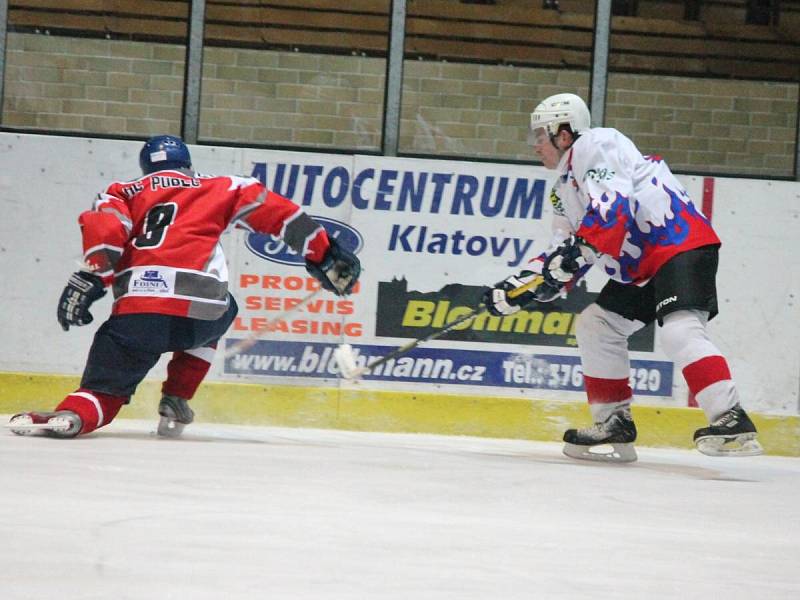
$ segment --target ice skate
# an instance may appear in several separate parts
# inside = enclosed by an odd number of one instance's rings
[[[178,437],[182,434],[185,425],[190,424],[194,419],[194,413],[188,404],[187,400],[176,396],[164,395],[161,400],[158,409],[161,418],[158,427],[157,432],[160,436],[173,438]]]
[[[724,413],[707,427],[699,429],[694,433],[694,441],[697,448],[701,453],[711,456],[753,456],[763,454],[763,448],[756,438],[757,432],[756,427],[744,410],[738,404]]]
[[[622,410],[614,413],[605,421],[588,428],[580,429],[570,429],[565,432],[563,439],[565,443],[563,450],[564,454],[575,459],[609,462],[632,462],[637,460],[637,455],[633,443],[636,439],[637,433],[635,425],[628,410]]]
[[[54,412],[28,412],[15,414],[6,426],[16,435],[41,435],[58,438],[73,438],[79,434],[83,425],[81,418],[75,413],[71,411],[58,411]]]

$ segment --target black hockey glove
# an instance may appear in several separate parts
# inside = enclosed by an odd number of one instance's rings
[[[562,287],[557,287],[546,281],[544,281],[534,290],[535,296],[535,301],[542,303],[550,302],[560,297],[564,297],[565,295]]]
[[[342,247],[335,239],[329,238],[330,246],[321,263],[316,263],[306,260],[306,268],[309,274],[318,280],[323,288],[344,297],[350,293],[358,281],[361,271],[360,262],[356,255]]]
[[[524,285],[537,278],[538,274],[526,270],[517,275],[509,277],[493,286],[484,293],[482,301],[490,313],[495,316],[506,316],[514,314],[526,305],[538,299],[535,289],[524,292],[512,298],[508,296],[508,292]]]
[[[70,325],[81,326],[91,323],[93,318],[89,311],[89,307],[97,300],[106,294],[105,287],[100,277],[91,273],[82,270],[72,274],[60,297],[57,312],[57,318],[64,331],[68,331]]]
[[[576,275],[582,275],[594,261],[595,253],[593,249],[579,238],[572,236],[566,240],[552,253],[545,259],[542,273],[546,283],[552,287],[560,290],[568,283],[574,279]]]

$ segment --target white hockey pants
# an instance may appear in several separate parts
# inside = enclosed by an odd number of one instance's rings
[[[644,326],[644,322],[628,319],[592,303],[581,314],[575,331],[582,360],[586,391],[594,422],[602,422],[615,411],[630,404],[633,395],[629,384],[630,364],[627,339]],[[706,329],[707,313],[693,310],[680,310],[665,316],[660,332],[661,347],[682,373],[709,421],[713,421],[738,402],[738,396],[726,360],[708,336]]]

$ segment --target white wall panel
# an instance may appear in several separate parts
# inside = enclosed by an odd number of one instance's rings
[[[544,200],[541,216],[507,211],[515,184],[529,191],[551,177],[544,168],[513,165],[285,152],[200,146],[191,148],[196,169],[204,173],[262,175],[267,184],[293,196],[310,214],[346,224],[362,236],[364,273],[360,292],[352,297],[351,314],[342,314],[334,304],[319,304],[295,317],[302,322],[358,323],[361,333],[356,336],[290,332],[264,335],[266,353],[277,343],[297,345],[299,362],[303,343],[315,344],[318,351],[345,341],[376,350],[406,343],[409,333],[374,335],[386,313],[386,290],[393,279],[405,279],[408,294],[456,304],[452,283],[475,295],[476,290],[522,268],[526,260],[545,248],[549,234],[549,201]],[[0,268],[3,278],[0,319],[4,342],[0,347],[0,371],[80,374],[95,328],[106,318],[111,304],[108,296],[94,306],[95,324],[63,333],[55,319],[57,299],[68,276],[80,259],[79,212],[89,208],[95,194],[111,181],[138,178],[138,142],[1,133],[0,148]],[[713,222],[724,242],[718,284],[722,315],[710,324],[711,335],[729,358],[746,406],[767,412],[797,413],[800,382],[800,262],[796,258],[800,232],[800,183],[717,178]],[[282,264],[261,258],[245,246],[243,232],[234,232],[223,239],[231,268],[232,291],[242,307],[239,324],[227,337],[238,340],[250,334],[246,324],[271,315],[261,304],[304,295],[292,290],[270,290],[252,283],[254,277],[304,278],[303,266]],[[574,361],[577,352],[570,344],[526,345],[497,338],[494,342],[465,339],[426,344],[437,357],[459,352],[464,361],[495,355],[493,370],[510,372],[509,355],[540,367],[544,356]],[[389,377],[364,382],[363,386],[387,389],[437,389],[451,393],[507,394],[558,399],[581,399],[580,387],[514,385],[495,376],[491,383],[461,381],[454,377],[425,382]],[[301,369],[288,370],[282,375],[260,375],[217,358],[209,379],[252,381],[279,380],[302,385],[337,385],[336,377],[329,372],[308,376]],[[668,393],[640,397],[643,403],[686,405],[686,387],[677,373]],[[502,179],[505,183],[504,209],[491,216],[480,212],[481,197],[490,184],[495,194]],[[418,209],[412,211],[409,196],[402,211],[399,197],[405,180],[420,190]],[[633,352],[633,359],[664,368],[665,358],[656,345],[655,351]],[[699,206],[703,178],[682,176],[682,181]],[[587,293],[597,293],[605,280],[598,272],[588,277]],[[152,376],[163,376],[163,360]],[[348,188],[343,196],[337,186],[346,181]],[[525,249],[523,262],[514,245]],[[442,244],[430,246],[436,235]],[[377,302],[383,288],[384,304]]]

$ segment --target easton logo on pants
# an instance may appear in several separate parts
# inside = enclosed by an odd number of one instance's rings
[[[675,296],[671,296],[667,298],[666,298],[658,303],[656,306],[656,311],[658,311],[665,306],[672,303],[677,301],[679,297]]]

